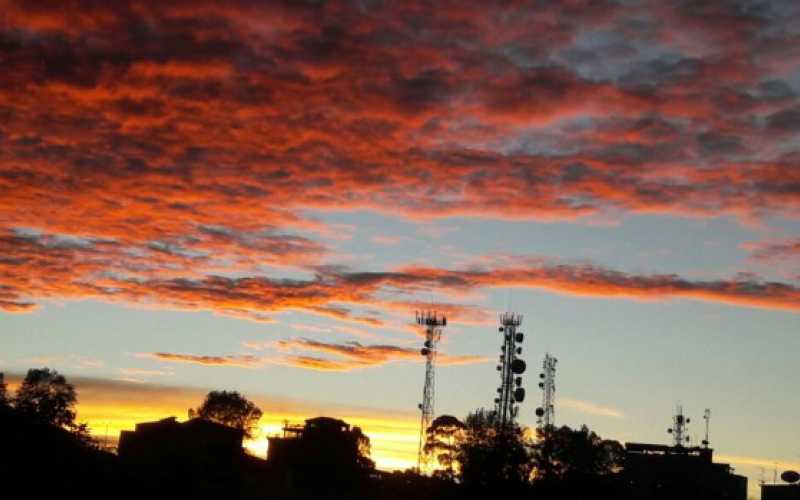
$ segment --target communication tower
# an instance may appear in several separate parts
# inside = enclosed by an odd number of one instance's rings
[[[447,321],[445,316],[439,316],[436,312],[426,311],[417,311],[416,316],[417,324],[423,326],[425,331],[425,340],[420,353],[426,360],[425,377],[423,393],[423,401],[418,406],[421,412],[421,416],[417,467],[420,472],[427,468],[428,456],[424,449],[427,438],[427,431],[434,417],[435,375],[435,363],[438,344],[441,338],[442,330],[446,325]]]
[[[497,390],[498,395],[495,399],[495,412],[498,426],[505,427],[514,421],[518,412],[517,403],[521,403],[525,396],[525,391],[522,385],[522,375],[525,371],[526,365],[525,361],[519,357],[522,352],[521,344],[524,338],[523,333],[516,330],[522,323],[522,316],[511,312],[500,314],[500,324],[499,331],[503,337],[497,370],[501,372],[501,383]]]
[[[705,422],[705,436],[702,442],[703,447],[707,449],[710,445],[709,436],[709,427],[710,423],[711,413],[710,409],[705,409],[703,418]]]
[[[547,354],[543,360],[542,371],[539,376],[540,378],[539,386],[542,391],[542,405],[536,409],[537,422],[539,429],[542,433],[551,429],[555,424],[555,376],[557,359]]]
[[[682,407],[679,403],[676,408],[676,412],[673,418],[673,426],[666,431],[673,435],[673,442],[675,447],[682,447],[690,442],[690,438],[688,434],[687,426],[691,420],[684,416]]]

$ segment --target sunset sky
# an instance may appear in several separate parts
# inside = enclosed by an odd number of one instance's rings
[[[263,406],[265,433],[276,432],[282,420],[329,414],[364,426],[373,439],[374,457],[384,469],[413,464],[424,367],[413,311],[430,307],[447,314],[436,382],[436,413],[460,415],[491,404],[497,384],[497,313],[511,309],[524,315],[528,398],[521,408],[520,423],[535,426],[537,369],[546,351],[558,358],[556,419],[559,424],[586,424],[606,438],[663,443],[677,402],[695,422],[689,432],[699,443],[703,409],[712,410],[711,441],[718,455],[749,476],[752,490],[764,469],[800,467],[798,379],[800,348],[800,2],[789,1],[610,1],[398,2],[0,1],[0,370],[17,377],[30,367],[54,367],[78,383],[81,417],[98,433],[184,412],[210,389],[237,389]]]

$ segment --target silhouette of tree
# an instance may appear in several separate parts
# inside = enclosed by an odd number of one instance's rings
[[[201,406],[195,410],[189,409],[189,416],[200,418],[243,430],[247,438],[253,438],[255,428],[262,415],[262,411],[254,404],[236,391],[210,391]]]
[[[77,401],[76,392],[73,385],[68,383],[63,375],[46,367],[41,369],[29,369],[14,398],[14,406],[19,413],[41,422],[73,430],[81,428],[75,422],[76,413],[75,408]]]
[[[623,448],[619,442],[603,439],[585,426],[577,430],[566,427],[545,429],[539,436],[539,441],[534,445],[533,460],[537,478],[542,480],[559,479],[571,481],[584,479],[594,476],[602,476],[614,472],[620,464],[623,457]]]
[[[455,479],[454,465],[456,462],[456,455],[458,447],[463,439],[465,426],[458,418],[450,415],[442,415],[433,420],[427,432],[427,437],[425,445],[425,452],[434,456],[443,469],[435,471],[435,475],[448,479]]]
[[[362,432],[361,427],[356,426],[351,429],[351,432],[355,439],[357,444],[358,454],[357,460],[359,468],[367,470],[374,469],[374,461],[370,459],[371,451],[371,445],[370,438]]]
[[[529,446],[521,428],[516,424],[498,426],[494,412],[483,409],[479,409],[468,415],[465,421],[464,440],[459,446],[456,456],[460,466],[460,478],[465,487],[474,491],[484,491],[490,489],[497,491],[507,491],[517,488],[527,482],[531,471]]]
[[[4,374],[0,371],[0,407],[8,406],[7,388],[6,384],[4,380]]]

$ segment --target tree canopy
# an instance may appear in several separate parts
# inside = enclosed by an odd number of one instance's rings
[[[464,438],[464,433],[465,425],[457,418],[451,415],[442,415],[434,419],[427,431],[427,436],[424,448],[425,452],[432,455],[443,469],[437,471],[433,474],[449,479],[455,479],[455,465],[457,462],[457,453],[460,445]]]
[[[247,438],[254,438],[256,426],[262,415],[261,409],[236,391],[223,391],[210,391],[201,406],[196,409],[189,411],[190,416],[195,416],[199,418],[215,422],[242,430]]]
[[[498,426],[494,412],[483,409],[479,409],[469,414],[465,420],[464,439],[458,449],[456,456],[460,466],[460,478],[462,483],[473,490],[500,489],[512,489],[527,482],[530,475],[531,467],[529,449],[530,445],[527,441],[521,428],[517,424]]]
[[[572,429],[566,426],[547,429],[540,435],[540,439],[534,447],[533,460],[537,475],[541,479],[558,479],[571,480],[610,474],[620,465],[623,454],[623,448],[619,442],[603,439],[584,425],[579,429]]]
[[[78,428],[75,422],[76,413],[75,408],[77,401],[76,392],[73,385],[67,382],[64,376],[48,368],[28,370],[25,378],[17,391],[13,401],[15,407],[18,412],[38,421],[74,430]]]
[[[374,469],[375,465],[370,457],[371,453],[371,442],[369,437],[364,433],[360,427],[354,426],[351,431],[356,441],[357,445],[358,455],[357,460],[359,468],[366,470]]]

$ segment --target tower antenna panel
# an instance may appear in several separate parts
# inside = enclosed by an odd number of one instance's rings
[[[522,315],[511,312],[506,312],[499,315],[499,330],[502,339],[501,352],[497,369],[500,373],[500,384],[497,390],[498,396],[494,399],[496,424],[501,428],[512,424],[518,414],[519,404],[523,402],[525,397],[525,391],[522,385],[522,375],[526,369],[526,362],[521,358],[524,334],[518,329],[522,322]]]

